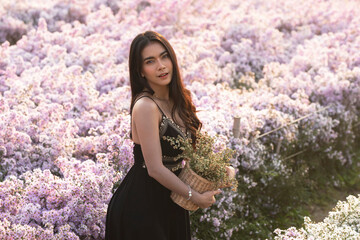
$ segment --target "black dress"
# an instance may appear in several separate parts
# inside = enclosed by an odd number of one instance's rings
[[[166,188],[153,178],[149,176],[145,165],[140,144],[135,144],[133,149],[134,159],[134,164],[125,177],[109,202],[106,219],[105,240],[141,240],[145,239],[168,240],[191,240],[189,215],[188,211],[179,206],[171,200],[170,195],[171,191]],[[159,106],[158,107],[162,114],[162,120],[159,127],[160,141],[162,152],[162,159],[164,166],[171,170],[178,176],[181,170],[182,159],[175,161],[173,158],[179,154],[179,150],[175,150],[167,141],[162,139],[162,136],[171,136],[175,137],[179,135],[183,137],[188,137],[171,119],[167,118]],[[141,96],[146,97],[152,98],[148,96]]]

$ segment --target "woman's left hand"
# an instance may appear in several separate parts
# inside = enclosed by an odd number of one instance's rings
[[[235,176],[235,169],[231,166],[227,166],[226,168],[227,174],[229,177],[229,179],[233,179]]]

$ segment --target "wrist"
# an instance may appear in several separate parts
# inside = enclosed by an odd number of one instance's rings
[[[192,189],[192,197],[190,198],[190,202],[191,201],[196,204],[200,201],[199,200],[200,194],[196,191]]]

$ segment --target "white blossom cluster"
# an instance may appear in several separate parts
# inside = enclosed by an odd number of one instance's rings
[[[304,227],[297,229],[294,227],[284,230],[277,229],[274,231],[276,235],[274,239],[277,240],[300,240],[304,239],[309,240],[314,240],[318,239],[327,240],[355,240],[360,239],[360,195],[356,196],[351,195],[346,198],[346,201],[339,201],[333,210],[329,212],[329,215],[321,222],[314,222],[308,217],[304,217]]]

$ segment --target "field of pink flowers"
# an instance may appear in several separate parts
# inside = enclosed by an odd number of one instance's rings
[[[185,0],[0,0],[0,239],[104,239],[107,206],[114,191],[133,163],[132,144],[129,138],[129,117],[130,93],[127,61],[130,43],[139,32],[154,30],[164,35],[175,49],[186,86],[191,92],[205,131],[218,136],[218,146],[230,146],[238,153],[231,163],[238,168],[239,192],[222,192],[214,206],[191,215],[194,239],[250,239],[273,238],[273,231],[278,227],[271,219],[287,212],[291,206],[282,203],[296,201],[297,195],[295,188],[321,169],[336,176],[344,168],[348,168],[357,163],[355,156],[360,136],[360,16],[357,12],[360,6],[357,0],[310,1],[274,0],[217,1]],[[240,138],[235,138],[232,131],[233,117],[240,117]],[[329,177],[333,185],[341,186],[339,179]],[[348,224],[352,230],[359,232],[358,224]],[[288,126],[266,135],[261,135],[284,125]],[[308,116],[299,122],[295,120],[304,116]],[[354,218],[354,222],[360,223],[360,218]]]

